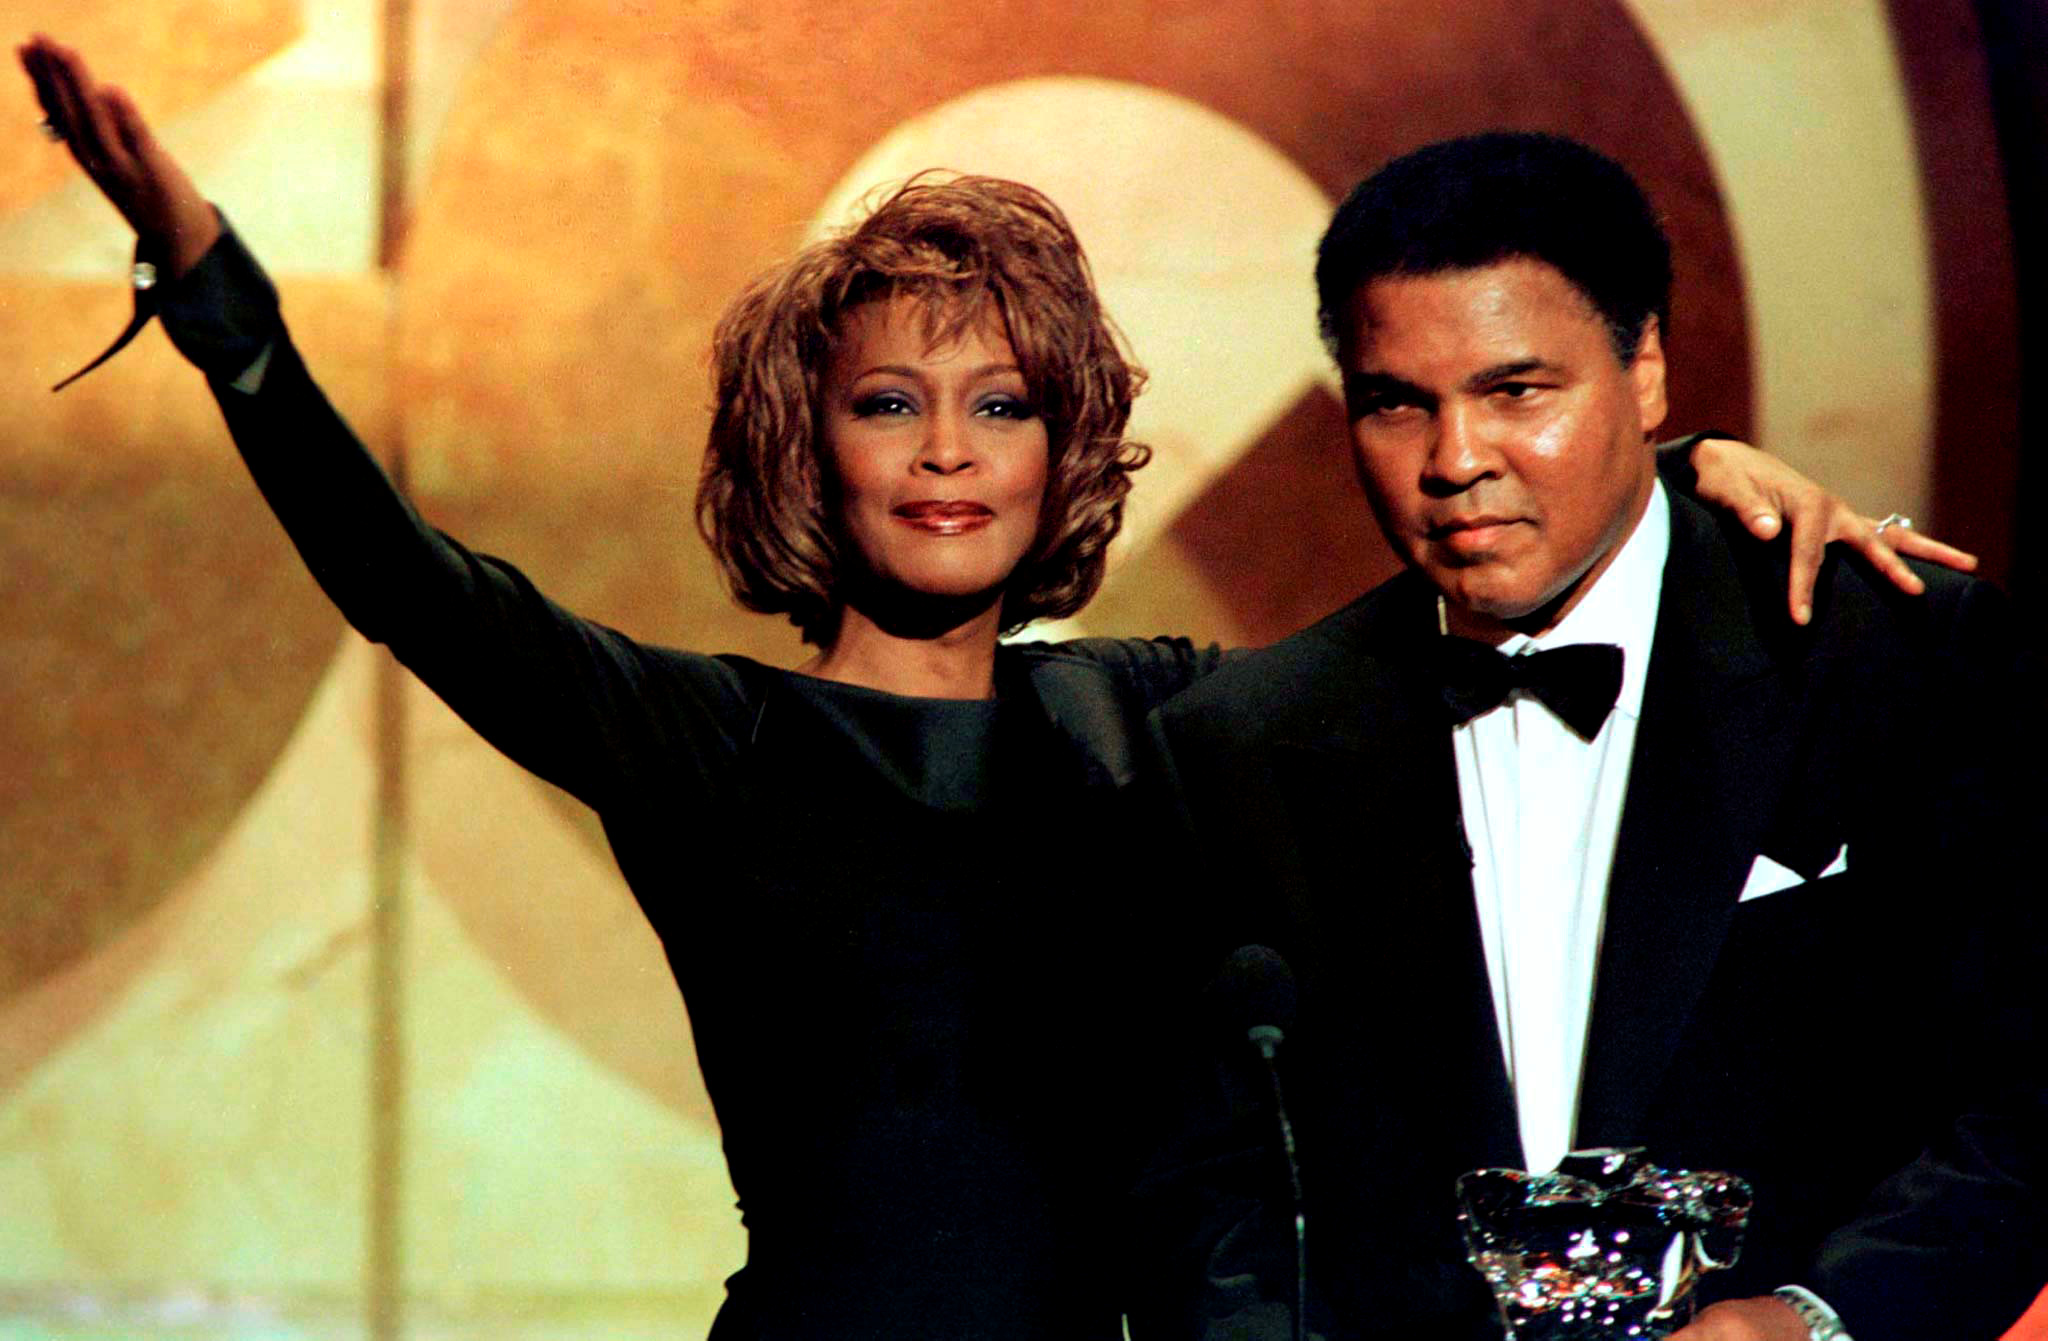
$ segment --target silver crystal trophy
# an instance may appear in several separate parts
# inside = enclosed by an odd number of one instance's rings
[[[1599,1149],[1568,1154],[1553,1174],[1533,1174],[1511,1169],[1483,1169],[1458,1179],[1459,1217],[1470,1260],[1492,1287],[1509,1341],[1588,1341],[1592,1338],[1662,1338],[1690,1316],[1692,1289],[1701,1273],[1731,1265],[1738,1255],[1753,1197],[1747,1184],[1730,1174],[1661,1170],[1635,1149]]]

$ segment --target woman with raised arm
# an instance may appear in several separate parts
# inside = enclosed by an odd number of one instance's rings
[[[382,643],[502,752],[593,807],[683,989],[751,1240],[712,1335],[718,1338],[1112,1338],[1120,1335],[1115,1214],[1120,1138],[1100,1130],[1123,1072],[1121,985],[1137,982],[1136,874],[1113,855],[1144,714],[1219,661],[1181,639],[1005,645],[1005,630],[1078,611],[1095,591],[1142,449],[1122,436],[1140,380],[1103,316],[1079,245],[1056,207],[1030,188],[985,178],[915,179],[843,235],[807,248],[739,295],[715,335],[716,407],[698,504],[699,522],[742,604],[792,618],[817,653],[797,671],[646,645],[554,606],[508,563],[470,551],[420,520],[326,402],[293,347],[266,277],[117,89],[96,85],[75,53],[40,37],[19,50],[54,130],[131,225],[161,280],[145,297],[182,353],[204,371],[249,470],[320,584],[362,635]],[[1728,443],[1695,454],[1710,493],[1750,515],[1792,519],[1814,557],[1831,531],[1905,573],[1869,523],[1769,459]],[[1075,876],[1039,878],[1021,857],[1051,849]]]

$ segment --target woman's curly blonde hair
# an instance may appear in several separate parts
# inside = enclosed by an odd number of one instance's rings
[[[1149,449],[1122,436],[1144,379],[1100,305],[1087,261],[1067,220],[1051,201],[1031,187],[996,178],[926,174],[900,186],[853,228],[804,249],[748,286],[725,312],[715,332],[712,358],[716,401],[696,503],[697,522],[739,604],[758,612],[787,614],[809,643],[826,643],[836,632],[847,553],[839,529],[827,512],[832,493],[821,466],[819,397],[823,375],[848,313],[867,302],[907,296],[923,305],[930,336],[937,345],[993,317],[1001,323],[1048,432],[1050,467],[1036,540],[1005,588],[1000,619],[1005,630],[1078,612],[1097,591],[1134,471],[1147,463]]]

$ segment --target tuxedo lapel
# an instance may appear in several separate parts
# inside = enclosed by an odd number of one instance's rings
[[[1674,497],[1672,537],[1623,815],[1609,885],[1576,1132],[1579,1147],[1632,1144],[1716,961],[1750,863],[1759,850],[1793,737],[1786,694],[1762,640],[1733,555],[1705,512],[1688,500]]]
[[[1275,783],[1310,855],[1300,870],[1299,943],[1291,952],[1306,961],[1306,990],[1319,998],[1319,1015],[1345,1021],[1351,1058],[1346,1070],[1417,1092],[1457,1095],[1458,1111],[1426,1117],[1435,1138],[1449,1141],[1461,1128],[1486,1151],[1481,1163],[1519,1163],[1519,1134],[1500,1045],[1470,879],[1471,858],[1462,823],[1448,721],[1436,707],[1436,685],[1419,674],[1423,651],[1437,635],[1433,590],[1406,574],[1376,593],[1373,608],[1332,643],[1311,690],[1290,707],[1288,719],[1275,724]],[[1388,1115],[1382,1092],[1369,1097],[1368,1109]],[[1433,1111],[1425,1098],[1400,1121]]]

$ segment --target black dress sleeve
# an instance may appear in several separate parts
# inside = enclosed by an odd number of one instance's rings
[[[747,691],[735,666],[723,660],[651,647],[558,607],[511,564],[470,550],[421,519],[314,383],[282,320],[273,286],[231,230],[192,271],[162,288],[159,313],[174,344],[203,371],[253,478],[318,583],[357,632],[389,649],[468,723],[515,762],[601,810],[657,770],[696,767],[715,780],[745,720]]]
[[[1084,638],[1043,645],[1044,654],[1073,658],[1103,668],[1120,684],[1136,709],[1137,719],[1242,654],[1236,650],[1225,651],[1215,644],[1197,645],[1184,636],[1141,638]]]

